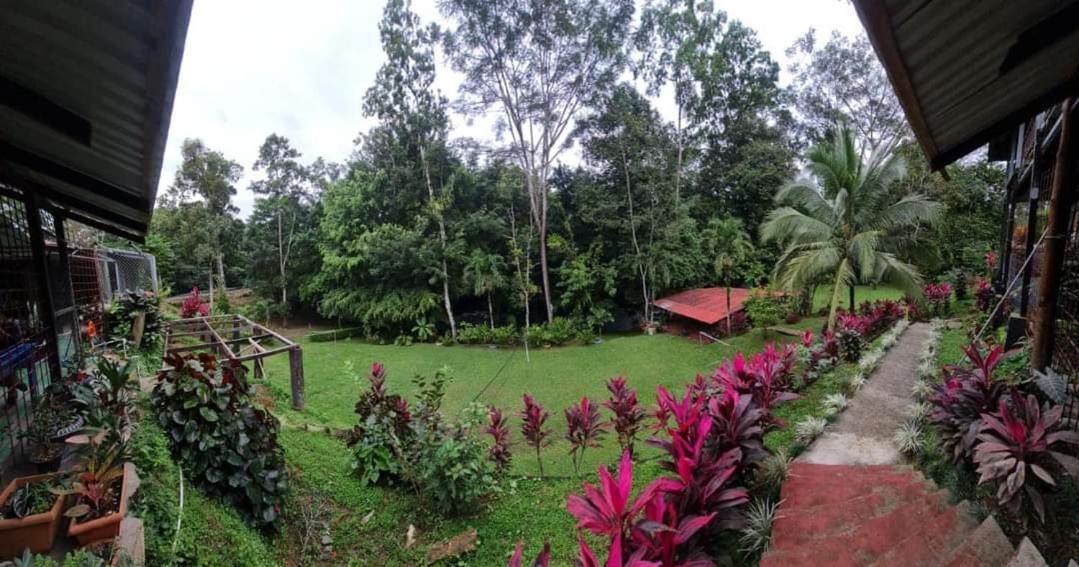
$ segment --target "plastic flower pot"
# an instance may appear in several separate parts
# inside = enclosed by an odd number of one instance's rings
[[[126,515],[128,507],[128,501],[138,484],[138,481],[133,463],[123,463],[124,470],[121,480],[120,497],[117,509],[101,517],[90,520],[84,520],[80,518],[73,518],[68,529],[68,536],[75,538],[81,548],[83,547],[104,541],[111,541],[119,535],[121,523]]]
[[[65,518],[63,514],[66,497],[58,496],[49,511],[21,518],[4,519],[0,520],[0,559],[10,558],[20,556],[27,547],[34,553],[47,553],[52,547],[57,533]],[[11,481],[0,495],[0,507],[4,506],[15,491],[23,485],[42,481],[62,476],[59,474],[46,474],[17,478]]]

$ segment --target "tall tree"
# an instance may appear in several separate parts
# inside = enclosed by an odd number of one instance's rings
[[[462,108],[480,112],[494,106],[501,110],[498,130],[509,133],[511,154],[525,173],[525,186],[529,201],[532,222],[538,238],[539,260],[547,319],[552,321],[554,312],[547,255],[549,173],[567,144],[574,119],[580,109],[614,82],[623,67],[625,56],[625,42],[634,7],[632,0],[619,0],[597,3],[586,0],[513,0],[497,2],[486,0],[445,0],[439,4],[445,15],[455,23],[455,29],[446,36],[446,51],[454,67],[465,75],[461,90],[465,99]]]
[[[642,11],[639,25],[634,37],[637,56],[633,66],[634,73],[645,81],[649,95],[658,96],[666,85],[673,87],[676,110],[675,131],[676,163],[674,185],[675,201],[680,200],[683,185],[687,145],[694,145],[698,133],[695,120],[701,97],[699,80],[717,46],[718,34],[726,20],[726,13],[714,10],[711,0],[700,2],[692,0],[647,0]]]
[[[897,285],[913,296],[921,295],[921,275],[915,267],[897,258],[896,253],[910,243],[917,228],[934,223],[942,212],[940,205],[919,194],[911,194],[895,201],[888,187],[904,175],[902,159],[894,154],[876,154],[867,161],[860,157],[853,133],[848,127],[840,127],[830,140],[814,147],[808,154],[809,169],[816,181],[796,181],[785,186],[776,197],[777,208],[770,213],[761,228],[762,239],[780,243],[785,249],[774,271],[775,280],[786,289],[799,290],[829,276],[833,283],[830,305],[829,328],[834,328],[836,313],[844,286],[849,290],[850,309],[854,308],[854,284],[886,281]]]
[[[891,84],[871,45],[865,36],[848,37],[835,31],[823,45],[819,45],[813,28],[797,41],[786,52],[793,61],[788,70],[793,78],[791,87],[792,105],[801,119],[800,132],[803,142],[810,145],[824,140],[837,124],[848,123],[863,146],[860,150],[863,157],[882,151],[889,152],[909,136],[909,127]]]
[[[367,91],[364,104],[365,114],[379,118],[392,132],[413,144],[417,151],[428,198],[428,212],[436,221],[441,249],[440,259],[443,306],[450,326],[452,336],[456,338],[457,329],[450,294],[450,277],[447,258],[447,233],[444,212],[447,204],[441,183],[437,192],[432,177],[431,155],[435,148],[444,149],[447,128],[446,99],[434,89],[435,71],[434,45],[439,39],[439,29],[434,25],[424,26],[412,11],[408,0],[388,0],[379,27],[382,44],[387,60],[377,72],[375,85]]]
[[[265,171],[265,177],[250,184],[252,191],[261,197],[256,202],[256,208],[248,225],[256,245],[262,245],[267,236],[274,243],[275,269],[281,304],[287,308],[289,301],[289,269],[295,245],[299,240],[310,242],[310,234],[315,228],[311,212],[310,171],[299,162],[300,152],[292,148],[287,138],[276,134],[270,134],[259,149],[259,156],[252,167],[256,171]],[[268,224],[274,225],[275,231],[258,230]],[[256,266],[260,257],[252,257]]]
[[[194,229],[205,232],[210,259],[216,269],[218,284],[224,288],[227,282],[225,268],[225,235],[233,229],[236,220],[233,216],[238,210],[231,201],[236,194],[235,183],[240,179],[243,169],[237,162],[228,159],[220,152],[211,150],[200,139],[185,139],[181,147],[182,161],[175,174],[174,180],[163,197],[163,205],[175,209],[188,209],[189,216],[201,216],[200,222],[184,223]]]
[[[672,134],[647,100],[629,85],[618,85],[599,109],[581,120],[579,124],[586,162],[598,172],[598,185],[595,190],[581,196],[581,202],[576,205],[583,220],[609,235],[608,247],[622,250],[627,239],[632,250],[619,258],[637,277],[641,298],[643,320],[650,323],[653,319],[652,306],[656,291],[656,269],[660,248],[657,242],[668,235],[667,227],[672,226],[674,218],[683,212],[676,201],[677,197],[670,191]]]

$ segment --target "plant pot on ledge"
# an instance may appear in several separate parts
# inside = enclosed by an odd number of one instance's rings
[[[63,514],[66,496],[56,496],[52,507],[46,512],[30,515],[20,518],[12,518],[0,519],[0,560],[20,556],[27,547],[34,553],[46,553],[52,548],[55,537],[65,518]],[[46,474],[17,478],[11,481],[0,495],[0,509],[4,508],[17,490],[25,485],[59,478],[61,474]]]
[[[127,513],[129,500],[139,485],[139,480],[132,463],[124,463],[121,481],[119,501],[116,509],[100,517],[89,520],[84,520],[80,518],[73,518],[68,529],[68,536],[75,538],[81,548],[104,541],[111,541],[119,535],[121,523]]]

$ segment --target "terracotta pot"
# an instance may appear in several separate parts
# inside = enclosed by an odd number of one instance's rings
[[[22,555],[24,549],[29,548],[34,553],[47,553],[52,547],[58,530],[65,519],[63,515],[65,498],[59,495],[49,512],[32,515],[19,519],[0,519],[0,559],[10,558]],[[0,495],[0,508],[4,505],[17,488],[27,484],[61,476],[60,474],[45,474],[18,478],[11,481]]]
[[[68,536],[76,539],[80,547],[83,547],[104,541],[110,541],[119,535],[120,525],[127,512],[129,498],[137,486],[137,480],[133,463],[123,463],[124,470],[121,481],[121,490],[118,510],[101,517],[92,520],[84,521],[78,518],[73,518],[68,529]]]

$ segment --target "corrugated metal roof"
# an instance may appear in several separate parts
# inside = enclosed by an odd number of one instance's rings
[[[884,0],[855,0],[855,5],[870,38],[887,71],[914,132],[934,168],[941,168],[979,147],[1048,106],[1079,92],[1079,0]]]
[[[0,176],[11,184],[44,195],[56,205],[109,226],[117,232],[137,238],[144,236],[152,213],[190,13],[193,0],[80,0],[76,2],[44,2],[25,0],[0,0]]]
[[[711,325],[723,320],[727,316],[728,310],[726,295],[726,288],[712,287],[710,288],[700,288],[687,290],[655,301],[656,306],[669,312],[706,324]],[[745,300],[750,294],[749,290],[741,288],[731,288],[731,313],[741,310]]]

